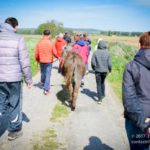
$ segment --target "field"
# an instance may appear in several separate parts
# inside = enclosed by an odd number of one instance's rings
[[[113,67],[112,72],[108,77],[109,81],[110,81],[113,88],[116,93],[119,97],[121,100],[122,86],[122,77],[125,65],[127,63],[133,58],[135,54],[138,49],[138,37],[126,37],[108,36],[99,36],[101,37],[96,36],[92,36],[91,38],[92,42],[92,51],[97,43],[97,41],[100,37],[108,42],[108,45],[112,58]],[[35,46],[37,42],[40,38],[42,36],[32,35],[24,35],[27,45],[29,52],[31,64],[32,72],[33,76],[36,74],[39,69],[39,66],[37,62],[35,61],[34,56],[34,52]]]
[[[140,46],[138,44],[138,40],[139,38],[138,37],[134,37],[120,36],[95,36],[91,37],[93,39],[91,40],[96,40],[97,42],[97,39],[101,38],[109,42],[116,42],[125,43],[131,45],[138,46],[136,47]]]

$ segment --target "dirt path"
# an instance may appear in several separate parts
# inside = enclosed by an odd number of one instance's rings
[[[44,96],[42,90],[35,86],[30,90],[25,87],[24,88],[23,113],[24,111],[31,121],[28,123],[23,123],[23,136],[10,143],[7,139],[7,131],[5,134],[0,140],[0,150],[32,150],[32,143],[37,133],[42,133],[42,131],[49,127],[54,126],[58,134],[58,139],[66,145],[67,150],[121,150],[128,150],[128,146],[124,126],[124,120],[122,114],[123,110],[122,105],[118,102],[117,98],[110,87],[108,82],[106,85],[106,97],[101,105],[97,104],[95,100],[96,98],[96,88],[95,77],[93,73],[88,74],[85,79],[85,85],[82,89],[81,87],[77,103],[77,108],[75,112],[71,112],[68,118],[62,124],[60,123],[54,124],[49,121],[50,116],[53,109],[55,105],[58,101],[56,96],[58,92],[62,91],[62,86],[61,86],[63,79],[57,72],[56,66],[58,65],[56,61],[53,67],[51,87],[51,92],[49,96]],[[37,84],[40,78],[39,74],[34,77],[33,84]]]

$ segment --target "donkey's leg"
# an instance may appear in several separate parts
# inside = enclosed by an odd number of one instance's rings
[[[79,83],[74,83],[73,91],[73,95],[72,106],[72,110],[74,111],[76,107],[76,103],[77,99],[80,86],[81,82],[77,82]]]
[[[68,102],[71,103],[72,102],[72,98],[73,88],[71,83],[68,79],[66,82],[66,86],[68,93],[68,99],[69,97]]]

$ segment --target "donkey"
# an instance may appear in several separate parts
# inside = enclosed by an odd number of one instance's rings
[[[73,110],[74,111],[76,107],[76,102],[78,94],[78,93],[81,83],[82,78],[85,73],[85,65],[80,55],[75,52],[67,52],[67,54],[62,65],[62,74],[65,78],[67,91],[68,91],[69,102],[71,106],[71,110]]]

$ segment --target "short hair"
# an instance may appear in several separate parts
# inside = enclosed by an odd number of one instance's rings
[[[139,39],[139,41],[140,45],[144,48],[150,48],[150,31],[142,33]]]
[[[74,38],[75,41],[78,41],[80,39],[79,35],[75,35]]]
[[[87,37],[88,36],[86,32],[85,34],[84,32],[83,37]]]
[[[17,25],[18,27],[18,20],[16,18],[10,17],[6,19],[5,22],[6,23],[10,24],[14,29]]]
[[[43,33],[45,35],[50,35],[50,33],[51,35],[50,30],[44,30]]]

